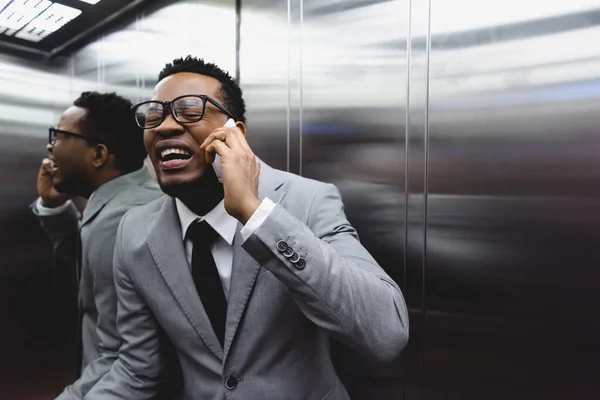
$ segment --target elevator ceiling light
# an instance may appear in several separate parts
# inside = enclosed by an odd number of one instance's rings
[[[130,18],[134,10],[144,7],[150,0],[109,1],[93,0],[0,0],[0,54],[5,53],[21,56],[51,58],[74,51],[82,46],[91,42],[106,32],[111,26],[108,22],[112,20]]]
[[[0,33],[6,35],[33,42],[38,42],[81,14],[81,10],[46,0],[20,0],[14,1],[0,0]]]
[[[8,2],[4,1],[4,7],[0,14],[0,30],[6,35],[12,36],[13,35],[50,6],[53,2],[46,0],[37,1],[19,0]]]
[[[82,13],[80,10],[60,4],[54,3],[48,8],[25,26],[22,30],[16,33],[15,37],[36,42],[41,40],[50,34],[56,31]]]

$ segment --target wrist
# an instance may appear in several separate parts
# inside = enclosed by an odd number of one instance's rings
[[[253,197],[255,198],[248,199],[240,211],[240,214],[238,219],[244,226],[255,212],[261,204],[261,201],[257,197]]]
[[[40,204],[42,207],[49,208],[56,208],[61,206],[65,204],[67,200],[65,199],[57,200],[45,199],[42,197],[40,197]]]

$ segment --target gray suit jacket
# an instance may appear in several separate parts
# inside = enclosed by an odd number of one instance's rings
[[[355,231],[346,220],[338,190],[334,186],[273,169],[261,162],[259,198],[267,197],[278,204],[261,226],[243,243],[238,230],[234,243],[234,258],[228,305],[224,349],[218,342],[195,288],[181,237],[179,220],[174,200],[167,196],[127,213],[120,226],[115,249],[115,279],[118,297],[118,329],[124,340],[120,353],[110,372],[87,394],[86,399],[153,399],[166,365],[159,348],[158,332],[164,330],[175,346],[182,372],[182,392],[178,399],[286,399],[348,399],[348,395],[333,368],[329,351],[329,334],[377,361],[397,358],[408,341],[408,317],[403,295],[398,287],[360,244]]]
[[[40,216],[35,202],[32,208],[53,243],[56,256],[62,257],[73,264],[77,263],[77,244],[78,228],[81,228],[81,264],[78,269],[79,285],[79,303],[81,316],[82,363],[82,373],[79,379],[64,390],[58,399],[82,399],[92,386],[106,374],[117,357],[121,340],[116,329],[116,298],[113,274],[113,253],[118,225],[125,212],[133,207],[145,204],[159,197],[162,192],[145,167],[137,171],[122,176],[106,183],[95,191],[81,216],[73,204],[60,214],[51,216]]]

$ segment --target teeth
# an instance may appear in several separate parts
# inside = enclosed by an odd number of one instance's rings
[[[188,156],[191,154],[187,151],[182,149],[173,148],[169,148],[171,149],[166,149],[161,152],[160,154],[162,158],[166,157],[167,155],[174,154],[179,154]]]

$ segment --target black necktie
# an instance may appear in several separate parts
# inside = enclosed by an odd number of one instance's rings
[[[223,288],[213,256],[210,249],[211,245],[218,238],[218,233],[205,221],[196,221],[187,229],[186,236],[193,242],[192,261],[192,276],[201,301],[209,318],[214,331],[222,347],[224,342],[225,327],[227,306]]]

